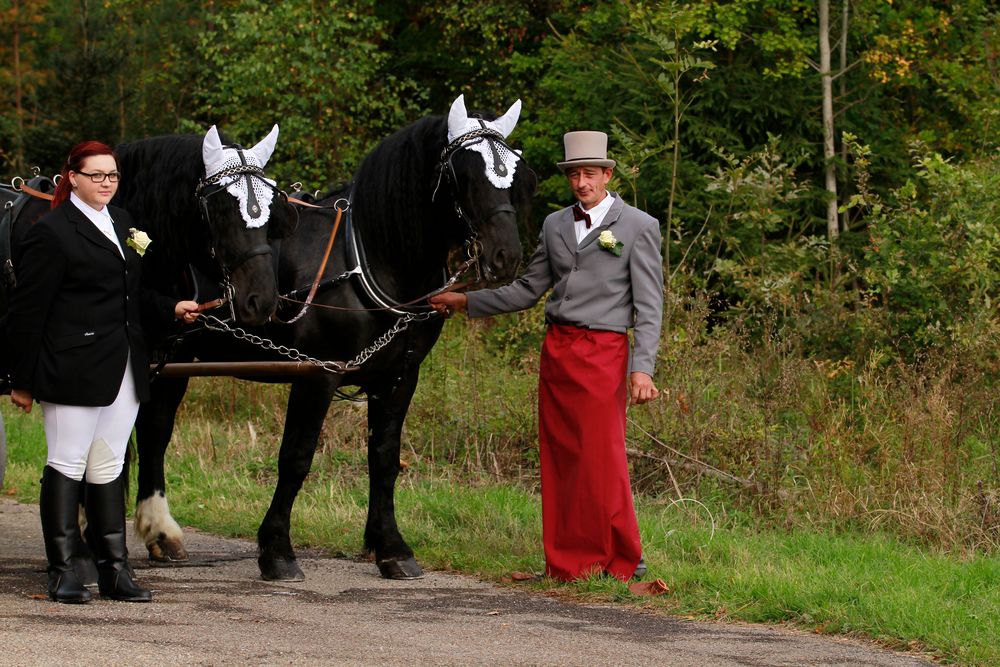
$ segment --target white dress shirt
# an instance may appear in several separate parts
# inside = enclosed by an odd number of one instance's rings
[[[582,242],[585,237],[595,228],[599,227],[615,200],[614,196],[609,193],[607,193],[604,199],[589,210],[584,209],[591,219],[591,228],[586,227],[586,221],[582,220],[573,221],[578,245]],[[578,203],[583,210],[583,205]]]

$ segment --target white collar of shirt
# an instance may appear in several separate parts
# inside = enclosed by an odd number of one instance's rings
[[[609,193],[607,193],[604,199],[586,212],[589,216],[591,220],[591,227],[587,228],[585,221],[579,220],[574,222],[574,226],[576,234],[576,238],[579,245],[588,234],[596,228],[601,226],[602,222],[615,200],[614,196]]]
[[[93,208],[85,202],[72,191],[70,195],[70,200],[118,249],[124,258],[124,254],[114,228],[113,222],[109,212],[107,206],[99,211]]]

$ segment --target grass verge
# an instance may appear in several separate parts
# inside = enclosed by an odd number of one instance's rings
[[[977,555],[958,555],[911,544],[885,534],[834,533],[756,527],[751,518],[725,511],[721,503],[667,503],[640,496],[637,503],[650,578],[663,578],[671,592],[658,598],[636,598],[619,582],[597,579],[565,584],[548,580],[524,585],[582,599],[635,606],[689,617],[791,624],[816,632],[869,638],[894,649],[924,651],[944,661],[970,665],[1000,665],[1000,557]],[[469,474],[449,476],[440,465],[431,477],[417,467],[401,477],[396,501],[400,527],[425,567],[471,573],[488,580],[502,581],[514,571],[542,571],[539,499],[532,491]],[[179,522],[221,534],[252,538],[271,496],[275,453],[256,441],[238,447],[226,439],[224,429],[205,446],[174,448],[169,464],[170,502]],[[361,451],[321,452],[296,504],[292,527],[294,543],[348,556],[359,554],[366,511],[367,483]],[[37,502],[39,472],[45,460],[40,414],[22,416],[3,406],[11,448],[5,493],[26,502]]]

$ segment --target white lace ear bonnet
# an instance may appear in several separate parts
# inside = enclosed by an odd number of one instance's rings
[[[214,124],[206,134],[203,141],[203,160],[206,174],[204,182],[216,182],[238,201],[241,215],[248,229],[260,227],[267,223],[270,213],[270,207],[275,190],[276,182],[263,176],[263,169],[273,152],[279,132],[278,125],[274,125],[269,134],[251,149],[242,149],[223,145]]]

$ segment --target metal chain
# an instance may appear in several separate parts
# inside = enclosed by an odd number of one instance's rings
[[[226,322],[212,315],[201,315],[207,329],[229,333],[237,339],[279,354],[293,361],[311,364],[333,374],[341,375],[360,368],[369,358],[389,344],[397,334],[407,329],[410,322],[429,319],[429,314],[409,314],[399,318],[393,326],[370,345],[359,352],[355,358],[349,361],[325,361],[310,356],[294,348],[276,344],[270,340],[246,331],[239,327],[232,327]]]
[[[270,340],[248,332],[239,327],[232,327],[224,321],[212,315],[202,315],[206,328],[215,331],[229,333],[237,339],[279,354],[293,361],[312,364],[334,374],[342,374],[347,372],[346,363],[338,361],[323,361],[309,356],[294,348],[276,344]]]
[[[353,369],[358,368],[363,364],[374,354],[389,344],[398,333],[407,329],[410,322],[418,318],[410,313],[405,316],[399,318],[391,329],[381,336],[375,339],[371,345],[364,349],[353,359],[347,363],[348,367]]]
[[[393,327],[360,352],[355,358],[350,361],[346,362],[347,367],[353,370],[358,368],[377,352],[389,344],[397,334],[407,329],[411,322],[423,322],[439,315],[436,311],[432,311],[425,313],[407,313],[405,316],[398,318]]]

